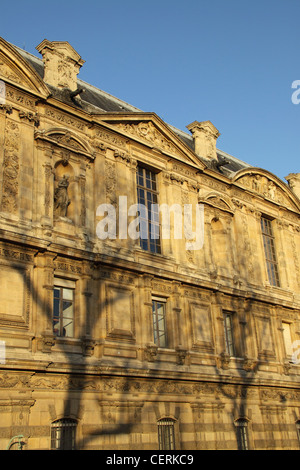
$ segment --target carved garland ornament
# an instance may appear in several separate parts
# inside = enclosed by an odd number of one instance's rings
[[[18,124],[7,120],[5,132],[5,143],[3,165],[3,177],[2,200],[2,210],[13,214],[16,213],[18,205],[19,185],[19,175],[20,165],[19,161],[20,147],[20,132]]]

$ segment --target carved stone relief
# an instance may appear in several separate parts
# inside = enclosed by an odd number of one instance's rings
[[[2,200],[2,211],[14,214],[17,212],[19,191],[19,179],[20,165],[19,161],[20,147],[20,130],[18,124],[12,121],[7,120],[6,124],[5,135],[4,162],[3,160],[3,177]]]
[[[116,188],[116,168],[114,163],[107,161],[105,163],[105,178],[106,192],[106,196],[108,203],[113,204],[113,205],[117,203]]]
[[[138,138],[143,140],[150,144],[154,147],[173,153],[177,154],[178,152],[174,144],[165,137],[162,134],[153,124],[152,122],[141,122],[137,124],[125,123],[120,123],[116,126],[120,131]]]
[[[282,189],[271,180],[265,176],[257,174],[253,174],[251,175],[247,175],[242,177],[237,180],[237,183],[242,185],[247,188],[257,193],[266,198],[279,204],[291,206],[291,204],[287,197],[284,193]]]

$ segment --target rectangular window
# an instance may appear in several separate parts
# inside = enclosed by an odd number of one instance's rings
[[[271,220],[263,217],[261,219],[261,225],[263,240],[265,254],[267,266],[268,278],[271,285],[279,287],[280,286],[277,261],[275,247],[275,239],[273,233],[272,224]]]
[[[238,450],[249,450],[248,437],[248,424],[246,420],[244,419],[238,419],[236,423],[237,436],[238,446]]]
[[[74,286],[73,288],[74,283],[70,281],[59,280],[55,280],[53,303],[53,331],[56,336],[61,337],[74,337]]]
[[[236,354],[234,342],[234,340],[233,317],[232,319],[233,314],[225,311],[224,316],[224,324],[225,344],[225,350],[228,355],[234,357]]]
[[[163,419],[159,421],[158,422],[158,432],[159,446],[159,450],[175,450],[175,439],[174,424],[174,420],[170,419]]]
[[[166,304],[165,300],[161,299],[153,299],[152,302],[153,329],[154,338],[154,342],[158,347],[163,348],[167,348],[167,343],[166,320]]]
[[[143,210],[140,211],[140,244],[141,248],[152,253],[161,253],[160,236],[159,214],[157,206],[158,202],[158,194],[157,189],[156,174],[151,170],[138,166],[137,171],[137,188],[138,204],[140,204]]]
[[[76,431],[77,425],[76,421],[69,419],[62,419],[54,422],[51,426],[51,450],[75,450]]]
[[[299,445],[300,447],[300,421],[297,421],[296,424],[296,428],[297,434]]]

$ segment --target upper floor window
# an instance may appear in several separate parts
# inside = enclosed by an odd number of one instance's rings
[[[158,434],[159,446],[159,450],[175,450],[175,422],[174,420],[169,418],[165,418],[158,421]]]
[[[75,450],[76,433],[77,425],[77,421],[72,419],[63,419],[57,420],[51,424],[51,450]]]
[[[74,337],[74,286],[72,281],[68,281],[57,279],[55,279],[54,293],[53,304],[53,332],[56,336],[61,337]]]
[[[137,189],[138,203],[144,209],[140,211],[140,245],[142,249],[155,253],[161,253],[159,216],[159,212],[157,207],[158,203],[158,193],[157,188],[156,173],[144,167],[138,166],[137,171]]]
[[[166,303],[164,299],[154,298],[152,301],[152,306],[153,328],[154,342],[158,347],[163,348],[167,347],[167,340],[166,317]]]
[[[223,313],[224,325],[225,346],[225,350],[228,355],[233,357],[236,356],[236,348],[234,342],[234,331],[233,318],[233,314],[230,312],[225,312]]]
[[[265,217],[261,217],[261,225],[264,247],[265,255],[266,259],[268,276],[270,284],[278,287],[280,286],[277,261],[275,247],[275,241],[272,226],[272,221]]]

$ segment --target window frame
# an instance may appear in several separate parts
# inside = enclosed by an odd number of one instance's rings
[[[175,419],[168,417],[162,418],[157,421],[158,431],[158,444],[159,450],[176,450],[176,428],[175,430],[176,421]]]
[[[74,419],[70,418],[63,418],[52,421],[51,425],[50,446],[51,450],[76,450],[76,438],[78,425],[78,421]]]
[[[153,340],[154,344],[159,348],[164,348],[164,349],[168,348],[169,344],[169,336],[167,330],[167,299],[154,296],[152,296],[152,320]],[[159,320],[158,317],[157,304],[161,304],[163,307],[163,316],[162,320]],[[163,329],[159,329],[159,322],[163,320]],[[161,337],[164,337],[163,341],[160,340]],[[159,333],[163,330],[163,334]],[[154,309],[155,306],[155,311]]]
[[[272,223],[274,219],[272,219],[262,214],[260,221],[264,252],[268,278],[270,285],[274,287],[280,287],[280,280],[276,250],[275,236],[273,230]]]
[[[53,313],[52,317],[53,327],[53,333],[55,337],[60,338],[67,339],[75,337],[75,282],[73,281],[58,278],[54,278],[53,293]],[[71,320],[72,326],[72,334],[62,334],[65,327],[64,322],[65,319]],[[64,316],[64,302],[71,303],[72,307],[72,316]],[[64,289],[72,293],[72,299],[66,298],[64,296]],[[54,327],[58,323],[58,332],[56,332]],[[58,301],[58,313],[56,311],[57,299]],[[59,290],[59,297],[56,296],[56,291]]]
[[[235,423],[237,440],[238,450],[244,451],[249,450],[250,450],[249,434],[248,425],[248,419],[244,418],[240,418],[235,421]]]
[[[137,199],[138,203],[146,207],[147,214],[140,214],[140,247],[145,251],[155,254],[161,254],[161,226],[159,218],[159,212],[157,211],[153,212],[153,205],[158,206],[158,200],[159,194],[158,190],[157,177],[158,171],[139,163],[138,163],[136,171],[136,179]],[[143,232],[143,224],[147,223],[147,230]],[[142,237],[147,233],[147,238]],[[143,217],[147,215],[147,218]],[[153,233],[154,228],[154,235]]]
[[[237,357],[236,345],[235,340],[235,328],[233,315],[236,315],[232,312],[228,311],[223,311],[223,324],[224,332],[225,352],[231,357]],[[229,319],[230,324],[228,326],[227,321]]]

